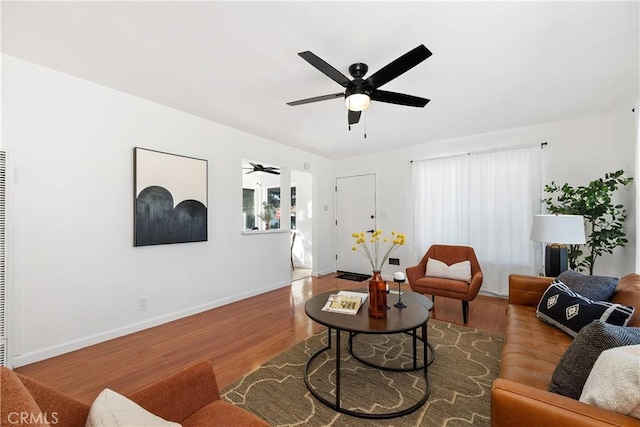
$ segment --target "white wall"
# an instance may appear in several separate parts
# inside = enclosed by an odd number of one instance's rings
[[[3,118],[2,147],[8,151],[10,180],[9,195],[10,283],[14,306],[10,343],[16,367],[286,285],[290,283],[289,232],[241,235],[242,183],[242,158],[251,158],[283,167],[283,186],[290,184],[289,171],[308,162],[313,179],[314,274],[333,271],[333,202],[332,161],[48,69],[3,54],[2,87]],[[208,242],[133,247],[133,150],[136,146],[205,159],[209,162]],[[136,310],[139,298],[148,298],[148,310]]]
[[[543,183],[549,183],[553,180],[559,183],[567,182],[574,186],[585,185],[609,172],[624,169],[628,176],[633,176],[635,168],[635,140],[634,119],[630,106],[626,105],[610,114],[550,123],[422,145],[400,150],[338,160],[333,164],[336,177],[358,174],[373,173],[377,175],[378,228],[384,231],[394,230],[407,233],[408,244],[393,253],[400,258],[401,266],[387,266],[382,270],[385,277],[392,276],[394,271],[402,271],[407,267],[415,264],[424,253],[412,254],[411,248],[412,224],[410,191],[410,161],[428,158],[515,145],[548,142],[543,152]],[[634,271],[635,247],[635,204],[634,187],[630,185],[619,191],[619,199],[626,207],[629,215],[625,225],[629,244],[624,248],[617,248],[612,255],[605,255],[596,261],[595,274],[620,276]]]
[[[314,275],[335,271],[334,218],[334,177],[368,173],[377,173],[378,229],[402,231],[411,237],[410,160],[514,144],[549,142],[544,152],[544,182],[557,181],[579,185],[616,169],[634,170],[635,120],[626,105],[608,115],[552,123],[424,145],[396,151],[334,161],[270,141],[5,55],[2,56],[2,147],[9,152],[9,284],[13,302],[10,343],[16,367],[286,285],[290,282],[289,233],[240,234],[242,176],[240,169],[244,157],[283,167],[283,190],[292,182],[289,172],[308,162],[312,185],[312,255]],[[133,248],[133,147],[137,146],[209,160],[209,238],[208,242]],[[595,273],[621,275],[634,270],[635,227],[631,216],[627,228],[630,246],[598,261]],[[385,267],[383,274],[389,276],[413,263],[409,244],[394,253],[402,265]],[[633,190],[627,188],[620,197],[631,214],[636,215]],[[137,300],[146,296],[149,309],[137,311]]]

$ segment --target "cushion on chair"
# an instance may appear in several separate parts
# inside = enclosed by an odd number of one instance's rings
[[[427,261],[425,276],[432,277],[437,277],[470,282],[471,278],[471,265],[469,260],[467,260],[448,265],[444,262],[430,257]]]
[[[463,281],[434,277],[423,277],[415,281],[413,285],[415,291],[423,293],[432,294],[432,291],[446,292],[448,295],[440,293],[441,296],[450,296],[456,299],[456,295],[461,298],[465,296],[469,293],[469,285]]]

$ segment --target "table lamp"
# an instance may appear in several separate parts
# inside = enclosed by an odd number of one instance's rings
[[[545,275],[549,277],[556,277],[562,272],[568,270],[568,254],[566,244],[585,244],[584,218],[580,215],[534,215],[533,218],[530,239],[536,241],[547,243],[545,250]]]

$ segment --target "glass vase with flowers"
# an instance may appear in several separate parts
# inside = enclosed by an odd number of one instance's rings
[[[404,245],[406,238],[404,234],[391,231],[391,238],[382,237],[382,230],[376,230],[372,232],[370,237],[366,236],[364,232],[358,232],[351,234],[355,240],[355,244],[351,249],[362,254],[369,260],[373,271],[373,275],[369,282],[369,316],[373,318],[386,318],[387,307],[386,298],[386,281],[383,280],[381,274],[382,267],[389,257],[399,246]]]

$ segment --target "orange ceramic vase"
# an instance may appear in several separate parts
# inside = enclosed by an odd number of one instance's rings
[[[376,270],[369,282],[368,292],[369,294],[369,302],[368,309],[369,317],[377,319],[381,319],[386,318],[387,312],[387,306],[386,281],[383,280],[381,276],[381,272]]]

